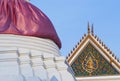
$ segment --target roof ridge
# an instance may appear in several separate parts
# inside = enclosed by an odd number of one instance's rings
[[[92,37],[93,37],[98,41],[101,46],[103,46],[106,51],[111,55],[112,55],[112,56],[116,61],[120,63],[119,57],[118,59],[115,55],[107,45],[96,35],[92,35]]]
[[[82,35],[82,37],[79,41],[73,48],[70,52],[70,54],[69,52],[67,57],[66,55],[66,59],[69,59],[67,58],[71,56],[71,55],[76,49],[80,44],[87,36],[85,33],[83,37]]]

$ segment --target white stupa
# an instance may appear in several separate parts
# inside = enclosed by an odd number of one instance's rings
[[[37,8],[28,2],[24,0],[1,0],[0,3],[0,19],[1,17],[0,24],[0,81],[76,81],[74,78],[73,73],[70,68],[65,61],[65,59],[61,54],[59,49],[61,48],[61,44],[59,39],[53,26],[50,20],[46,17],[44,13],[43,13]]]

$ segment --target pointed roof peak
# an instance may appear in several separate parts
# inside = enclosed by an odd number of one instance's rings
[[[90,34],[90,25],[88,21],[88,34]]]
[[[92,23],[91,34],[94,35],[94,25]]]
[[[94,26],[93,23],[91,27],[88,21],[88,34],[90,34],[94,35]]]

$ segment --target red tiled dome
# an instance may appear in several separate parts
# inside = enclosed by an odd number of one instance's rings
[[[27,2],[24,0],[0,0],[0,33],[3,34],[14,34],[18,35],[31,36],[43,38],[50,39],[54,41],[58,46],[60,49],[61,47],[61,43],[55,30],[53,25],[47,16],[40,10],[39,9],[28,2]]]

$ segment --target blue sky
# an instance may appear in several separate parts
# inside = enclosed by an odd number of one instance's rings
[[[30,0],[30,2],[36,6],[44,12],[50,19],[54,25],[55,28],[60,38],[62,43],[62,47],[61,51],[62,55],[66,56],[73,48],[85,33],[87,33],[87,26],[88,20],[90,24],[94,24],[94,30],[96,35],[111,49],[120,60],[120,0]]]

